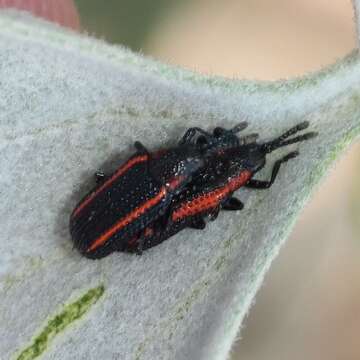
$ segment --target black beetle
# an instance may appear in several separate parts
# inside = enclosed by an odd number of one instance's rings
[[[257,133],[238,138],[235,134],[239,127],[229,130],[217,127],[212,135],[199,128],[193,128],[193,131],[199,132],[201,136],[197,138],[196,143],[199,147],[205,147],[207,152],[211,148],[211,154],[206,166],[201,170],[199,175],[190,182],[183,191],[174,197],[165,215],[145,228],[131,239],[127,244],[126,251],[140,253],[144,250],[154,246],[167,239],[187,227],[198,229],[204,229],[206,225],[205,218],[212,220],[217,218],[220,209],[231,210],[241,210],[243,206],[242,202],[233,196],[234,191],[243,186],[255,189],[268,189],[274,182],[281,165],[289,160],[294,158],[298,155],[298,151],[293,151],[276,161],[273,167],[270,180],[266,181],[253,179],[254,174],[263,168],[266,162],[266,155],[281,147],[307,140],[317,135],[314,131],[290,138],[293,135],[309,126],[309,122],[303,122],[290,129],[274,140],[262,143],[257,143]]]
[[[177,146],[169,149],[163,149],[151,154],[140,142],[136,142],[137,153],[116,170],[112,175],[108,176],[101,172],[96,173],[97,186],[93,189],[77,204],[70,217],[70,231],[75,247],[88,258],[100,258],[116,250],[121,252],[132,238],[165,213],[174,196],[184,190],[186,186],[206,164],[212,148],[216,149],[215,140],[210,144],[199,146],[193,139],[197,132],[197,128],[191,128],[184,135]]]

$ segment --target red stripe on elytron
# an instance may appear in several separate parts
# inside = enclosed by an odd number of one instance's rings
[[[148,155],[143,155],[132,158],[122,166],[107,180],[95,191],[93,192],[81,203],[79,205],[74,211],[72,215],[72,217],[74,217],[78,215],[94,198],[106,188],[113,183],[116,179],[122,175],[127,171],[133,166],[139,163],[144,162],[148,160]]]
[[[172,215],[172,220],[177,221],[189,216],[191,216],[202,212],[216,207],[228,194],[238,189],[242,186],[252,177],[252,173],[246,170],[241,172],[238,176],[230,180],[226,185],[222,187],[202,195],[188,202],[186,202],[177,209]]]
[[[87,252],[92,251],[103,244],[112,236],[121,229],[133,221],[141,215],[150,208],[154,206],[161,201],[162,197],[163,199],[167,193],[166,187],[162,187],[159,193],[154,197],[150,199],[142,205],[132,211],[127,215],[118,221],[109,229],[96,239],[92,244],[87,250]]]

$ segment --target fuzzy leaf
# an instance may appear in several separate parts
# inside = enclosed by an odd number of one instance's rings
[[[263,279],[265,273],[291,229],[299,212],[314,189],[332,164],[360,133],[360,61],[358,50],[324,71],[288,81],[262,82],[206,77],[144,58],[119,46],[112,46],[19,13],[3,12],[0,16],[0,170],[1,261],[0,266],[0,354],[3,359],[31,359],[42,353],[42,359],[215,359],[224,359]],[[135,140],[142,140],[151,150],[160,144],[173,144],[189,126],[201,126],[210,130],[217,125],[229,127],[245,119],[251,124],[246,132],[259,132],[263,138],[272,138],[300,121],[308,120],[319,135],[316,139],[272,154],[268,166],[259,176],[268,177],[272,162],[290,149],[298,148],[302,156],[284,165],[276,182],[268,191],[239,191],[238,196],[246,203],[242,213],[223,213],[203,231],[186,230],[140,256],[116,253],[100,261],[87,260],[73,250],[68,230],[69,214],[78,200],[93,184],[93,173],[98,169],[112,169],[134,151],[132,145]]]

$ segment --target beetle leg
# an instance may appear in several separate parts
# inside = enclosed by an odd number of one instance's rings
[[[268,189],[274,182],[277,176],[279,170],[282,163],[284,163],[293,158],[297,157],[300,154],[296,151],[295,151],[288,154],[282,158],[276,161],[273,168],[270,181],[265,181],[261,180],[251,179],[248,182],[245,186],[249,188],[258,189]]]
[[[179,141],[179,145],[184,145],[182,144],[190,143],[196,134],[197,133],[201,134],[208,142],[212,137],[213,139],[213,135],[206,131],[198,127],[192,127],[194,128],[189,128],[185,133],[181,140]]]
[[[136,255],[142,255],[143,251],[143,246],[145,242],[145,238],[143,234],[142,233],[137,242],[136,249],[135,251]]]
[[[149,152],[145,146],[139,141],[136,141],[134,144],[135,147],[139,153],[146,154],[147,154],[148,156]]]
[[[188,143],[192,140],[196,133],[196,128],[189,128],[185,133],[179,142],[179,145],[182,145]]]
[[[211,134],[202,129],[198,127],[192,127],[194,128],[189,128],[185,133],[179,142],[179,145],[184,145],[182,144],[190,143],[196,134],[197,132],[201,134],[207,138],[211,137]]]
[[[101,184],[102,183],[108,179],[108,174],[107,176],[104,172],[100,171],[98,171],[94,174],[95,178],[97,184]]]
[[[142,255],[144,248],[145,243],[154,235],[154,228],[150,226],[142,230],[138,235],[133,238],[133,244],[129,244],[132,245],[133,251],[138,255]]]
[[[216,127],[213,131],[213,136],[217,138],[222,136],[223,134],[227,132],[233,134],[235,134],[247,128],[248,124],[246,121],[239,123],[232,128],[228,130],[222,127]]]
[[[168,208],[164,210],[161,211],[161,216],[157,219],[157,223],[159,227],[163,230],[164,230],[170,226],[171,222],[171,213],[173,208],[171,203]]]
[[[244,206],[244,205],[240,200],[235,197],[231,197],[227,199],[226,200],[221,207],[225,210],[235,211],[242,210]]]
[[[194,229],[203,230],[206,226],[206,224],[203,218],[199,216],[193,218],[189,227]]]
[[[228,130],[222,127],[217,127],[213,130],[213,134],[215,137],[219,137],[223,135],[224,133],[228,132],[234,134],[235,134],[247,128],[248,124],[246,121],[244,121],[239,123],[232,128]]]
[[[218,206],[212,210],[209,214],[208,217],[210,221],[214,221],[218,217],[220,210],[220,206]]]

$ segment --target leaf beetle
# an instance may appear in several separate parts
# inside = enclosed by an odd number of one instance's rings
[[[215,220],[221,209],[234,211],[243,209],[243,203],[237,198],[233,196],[234,192],[243,186],[254,189],[268,189],[274,182],[282,164],[296,157],[299,153],[295,151],[289,153],[275,162],[272,171],[269,181],[253,179],[254,175],[266,165],[266,155],[281,147],[311,139],[317,135],[314,131],[293,137],[292,136],[309,126],[309,122],[303,122],[298,124],[271,141],[259,143],[256,141],[258,134],[252,134],[239,138],[234,134],[239,131],[237,127],[227,130],[217,127],[211,135],[200,128],[192,128],[201,134],[196,141],[197,146],[213,150],[206,167],[201,170],[199,175],[192,180],[183,191],[174,197],[166,215],[151,224],[131,239],[127,244],[126,251],[140,253],[144,250],[157,245],[187,227],[198,229],[204,229],[206,225],[205,219]]]
[[[75,207],[70,217],[70,231],[75,247],[84,255],[90,258],[99,258],[107,255],[114,251],[122,251],[130,239],[164,214],[171,203],[172,198],[182,191],[192,179],[206,164],[207,153],[205,144],[201,148],[193,139],[197,131],[197,128],[189,128],[176,147],[162,149],[151,154],[140,142],[135,142],[136,154],[131,157],[112,174],[108,176],[101,172],[96,173],[97,186],[88,193]]]

